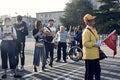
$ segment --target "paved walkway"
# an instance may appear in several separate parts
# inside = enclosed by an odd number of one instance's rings
[[[8,78],[4,80],[84,80],[84,76],[85,70],[84,65],[84,61],[82,60],[78,62],[75,62],[69,59],[66,60],[69,62],[65,63],[61,60],[61,62],[59,63],[54,62],[54,64],[52,68],[47,65],[45,71],[43,72],[41,71],[41,67],[38,67],[39,71],[40,72],[35,73],[34,71],[33,73],[33,64],[32,66],[33,57],[34,41],[32,40],[27,40],[28,42],[27,41],[25,50],[26,56],[26,61],[25,70],[23,71],[17,71],[24,77],[20,79],[15,79],[11,76],[10,71],[11,70],[8,70],[9,74],[8,72]],[[104,52],[108,55],[108,58],[104,60],[101,61],[101,66],[102,70],[101,73],[101,77],[102,79],[100,80],[120,80],[120,50],[118,47],[118,53],[114,59],[112,58],[112,54],[113,54],[112,50],[107,47],[105,45],[101,47]],[[1,68],[1,60],[0,63],[0,78],[3,73],[3,70]]]

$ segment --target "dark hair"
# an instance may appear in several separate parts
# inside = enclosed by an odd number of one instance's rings
[[[69,29],[70,33],[72,30],[73,32],[75,27],[74,26],[70,26]]]
[[[20,15],[17,16],[17,21],[22,21],[22,16]]]
[[[12,20],[8,17],[4,19],[5,23],[7,19],[8,20],[10,21]]]
[[[79,29],[77,30],[82,30],[82,27],[80,26],[76,27]]]
[[[38,21],[35,21],[35,28],[38,28],[40,25],[42,28],[42,22],[40,20],[36,20]]]
[[[53,21],[54,23],[54,20],[53,19],[49,19],[48,22]]]

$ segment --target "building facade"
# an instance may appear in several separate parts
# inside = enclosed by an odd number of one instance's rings
[[[64,11],[55,11],[53,12],[48,12],[36,13],[36,16],[37,20],[41,20],[41,22],[45,25],[43,26],[47,26],[48,22],[49,19],[53,19],[54,21],[54,26],[57,27],[63,24],[60,22],[60,16],[61,18],[64,14]]]

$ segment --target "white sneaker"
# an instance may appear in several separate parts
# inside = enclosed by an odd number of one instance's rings
[[[19,68],[20,67],[16,66],[16,70],[19,70]]]
[[[24,66],[21,66],[21,69],[19,70],[23,71],[24,70]]]

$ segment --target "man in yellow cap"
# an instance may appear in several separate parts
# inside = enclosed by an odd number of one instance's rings
[[[83,58],[85,61],[85,66],[86,70],[85,75],[85,80],[93,80],[93,76],[95,75],[95,80],[100,80],[100,76],[101,70],[99,60],[99,47],[101,46],[101,42],[99,42],[99,37],[96,30],[94,24],[95,26],[95,20],[96,16],[93,16],[89,14],[86,14],[83,18],[84,21],[86,25],[85,31],[84,29],[82,36],[83,51]]]

